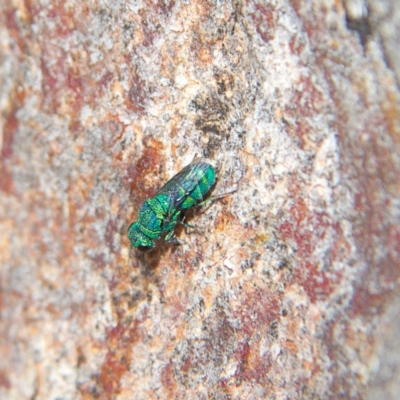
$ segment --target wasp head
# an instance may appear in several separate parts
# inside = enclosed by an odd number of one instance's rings
[[[133,222],[128,229],[128,233],[127,233],[132,245],[133,246],[139,250],[145,252],[151,250],[155,245],[152,239],[151,239],[144,234],[139,228],[139,224],[137,222]]]

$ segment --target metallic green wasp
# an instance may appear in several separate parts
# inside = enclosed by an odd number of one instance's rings
[[[197,158],[183,169],[166,183],[154,196],[146,200],[141,207],[136,222],[132,223],[128,229],[128,236],[133,246],[142,251],[148,251],[155,247],[155,241],[163,238],[168,242],[178,242],[174,235],[174,229],[176,224],[180,222],[180,216],[183,211],[195,206],[200,206],[211,199],[203,200],[214,185],[216,181],[215,171],[213,166],[199,158]]]

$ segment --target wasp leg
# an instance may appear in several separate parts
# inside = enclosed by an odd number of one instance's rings
[[[178,245],[182,244],[180,240],[175,236],[174,235],[174,230],[175,224],[173,228],[172,226],[172,229],[168,230],[166,235],[164,239],[165,241],[165,242]]]
[[[197,206],[202,207],[207,204],[213,201],[227,196],[232,194],[233,193],[237,191],[237,189],[235,189],[230,192],[219,195],[211,196],[203,201],[197,204]]]
[[[166,228],[163,229],[167,232],[167,236],[171,235],[170,234],[170,230],[174,231],[173,230],[176,224],[179,224],[187,228],[191,228],[196,229],[196,227],[192,225],[188,224],[184,222],[186,216],[184,215],[181,221],[179,219],[180,214],[181,216],[181,211],[179,211],[174,214],[173,215],[168,223]]]
[[[179,223],[178,221],[179,224],[187,228],[197,229],[196,227],[190,224],[185,223],[180,221]]]
[[[165,238],[165,241],[168,243],[177,245],[188,244],[190,244],[189,243],[181,239],[179,239],[175,236],[173,236],[174,232],[172,231],[170,232],[169,232]]]
[[[167,244],[168,243],[177,245],[181,245],[186,242],[184,242],[176,237],[174,236],[170,237],[172,238],[166,239]]]
[[[168,224],[164,230],[166,233],[164,240],[169,243],[171,243],[179,245],[185,243],[179,239],[175,236],[174,235],[175,227],[177,223],[180,223],[179,219],[180,211],[177,211],[172,215],[170,220]]]
[[[178,223],[186,228],[198,229],[196,227],[190,224],[185,223],[184,221],[186,216],[184,214],[182,221],[177,221],[177,223]]]

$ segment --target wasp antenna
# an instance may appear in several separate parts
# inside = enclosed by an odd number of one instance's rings
[[[203,157],[200,153],[196,152],[191,162],[192,163],[197,160],[199,160],[203,158]]]

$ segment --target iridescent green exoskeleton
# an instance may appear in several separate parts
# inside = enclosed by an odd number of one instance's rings
[[[133,246],[142,251],[148,251],[155,247],[155,240],[163,239],[168,242],[178,242],[174,235],[174,229],[183,211],[195,206],[200,206],[209,200],[203,200],[215,183],[216,179],[214,167],[198,158],[183,169],[166,183],[154,196],[146,200],[141,207],[136,222],[132,223],[128,230],[128,236]]]

